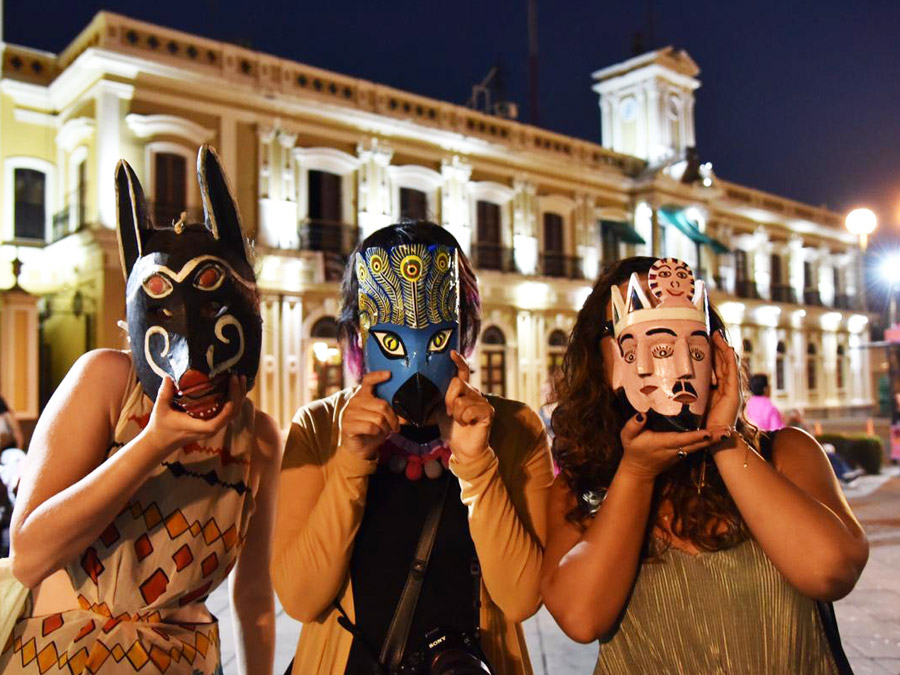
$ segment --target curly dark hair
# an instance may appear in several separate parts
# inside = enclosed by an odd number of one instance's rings
[[[567,515],[568,521],[585,526],[592,507],[584,497],[585,493],[602,491],[610,485],[623,454],[620,432],[626,421],[615,404],[616,395],[607,380],[600,343],[605,334],[607,310],[611,287],[628,281],[632,273],[647,274],[656,257],[632,257],[609,265],[594,284],[592,291],[579,313],[571,334],[558,383],[558,404],[552,416],[552,426],[554,433],[553,454],[562,478],[575,498],[575,505]],[[700,550],[713,551],[731,547],[747,539],[749,532],[713,462],[709,461],[705,452],[698,451],[657,477],[648,525],[646,554],[650,554],[649,544],[653,524],[659,524],[664,532],[669,530],[677,537],[690,541]],[[743,418],[743,411],[736,428],[753,447],[757,447],[758,431]],[[673,518],[663,526],[659,507],[665,500],[673,506]],[[711,307],[711,330],[719,330],[725,324]],[[698,488],[705,463],[704,488]]]
[[[420,220],[403,219],[398,223],[381,228],[359,243],[349,258],[341,285],[341,307],[338,320],[338,337],[343,349],[344,359],[351,374],[357,378],[361,376],[363,369],[363,354],[358,340],[360,328],[359,324],[358,285],[355,262],[358,253],[372,246],[388,249],[397,245],[423,243],[429,245],[439,244],[455,248],[458,253],[458,278],[460,298],[459,317],[460,353],[464,356],[469,356],[473,350],[481,328],[481,303],[476,276],[468,259],[453,236],[444,228],[432,222]]]

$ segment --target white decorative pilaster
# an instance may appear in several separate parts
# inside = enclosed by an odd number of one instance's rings
[[[441,190],[441,223],[456,239],[465,254],[470,256],[473,225],[470,221],[471,206],[469,202],[469,196],[467,185],[472,173],[472,166],[455,154],[450,160],[442,160],[441,169],[441,174],[444,180]]]
[[[95,155],[96,161],[98,222],[104,227],[115,228],[117,220],[116,211],[115,181],[113,179],[117,163],[122,156],[121,145],[123,114],[121,102],[131,100],[135,87],[126,84],[101,80],[94,88],[94,92],[97,134]]]
[[[279,151],[280,185],[281,183],[280,199],[288,201],[296,201],[297,193],[295,179],[295,174],[292,150],[297,138],[297,134],[290,134],[280,131],[277,135],[277,142]]]
[[[513,201],[513,239],[514,257],[517,269],[523,274],[532,275],[536,273],[538,262],[537,213],[536,186],[525,177],[516,177],[513,183],[514,194]]]
[[[832,257],[827,246],[819,247],[817,255],[819,262],[817,273],[818,286],[822,303],[826,306],[833,306],[834,304],[836,290],[834,286],[834,277]]]
[[[763,227],[758,227],[754,236],[754,244],[751,250],[753,259],[751,277],[755,282],[757,290],[762,298],[767,299],[771,299],[771,249],[767,230]]]
[[[391,220],[391,196],[390,183],[387,170],[393,156],[393,149],[377,139],[373,138],[357,145],[357,152],[360,162],[358,174],[358,220],[361,231],[361,237],[365,238],[373,232],[389,224]]]
[[[274,128],[259,128],[257,132],[259,143],[259,167],[258,171],[259,179],[259,195],[261,199],[264,198],[275,197],[270,192],[272,172],[272,146],[278,131]]]

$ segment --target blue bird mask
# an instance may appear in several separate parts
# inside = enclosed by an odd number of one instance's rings
[[[450,356],[451,349],[459,350],[459,299],[457,251],[451,246],[415,243],[397,245],[387,250],[380,247],[370,247],[357,254],[356,267],[359,290],[360,329],[366,371],[389,370],[391,379],[376,386],[375,394],[389,403],[397,414],[416,425],[423,425],[442,402],[457,369]]]

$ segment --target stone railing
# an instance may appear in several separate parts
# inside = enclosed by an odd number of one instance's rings
[[[187,69],[223,78],[235,84],[248,86],[270,97],[313,99],[443,130],[495,143],[596,169],[610,168],[629,175],[636,175],[646,164],[641,160],[614,152],[599,145],[507,119],[485,114],[460,105],[448,103],[254,51],[240,46],[207,39],[102,11],[57,59],[56,72],[65,68],[90,46],[122,53],[181,69]]]
[[[719,184],[724,188],[726,198],[730,200],[769,211],[787,218],[797,218],[829,227],[843,229],[843,220],[841,215],[823,208],[816,207],[761,191],[719,180]]]

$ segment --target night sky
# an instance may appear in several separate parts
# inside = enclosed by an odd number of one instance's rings
[[[900,4],[895,0],[821,0],[800,2],[732,0],[654,1],[652,14],[653,40],[647,46],[673,45],[687,50],[701,68],[696,110],[696,135],[700,154],[722,178],[840,211],[867,204],[879,212],[881,235],[900,235]],[[474,85],[497,63],[503,63],[507,98],[520,104],[520,119],[529,122],[527,0],[392,1],[242,2],[215,0],[175,2],[19,0],[5,3],[5,41],[57,52],[66,46],[100,8],[215,39],[237,42],[254,49],[451,102],[465,103]],[[648,27],[646,1],[538,0],[540,127],[600,142],[600,117],[590,75],[595,70],[630,57],[633,32]]]

